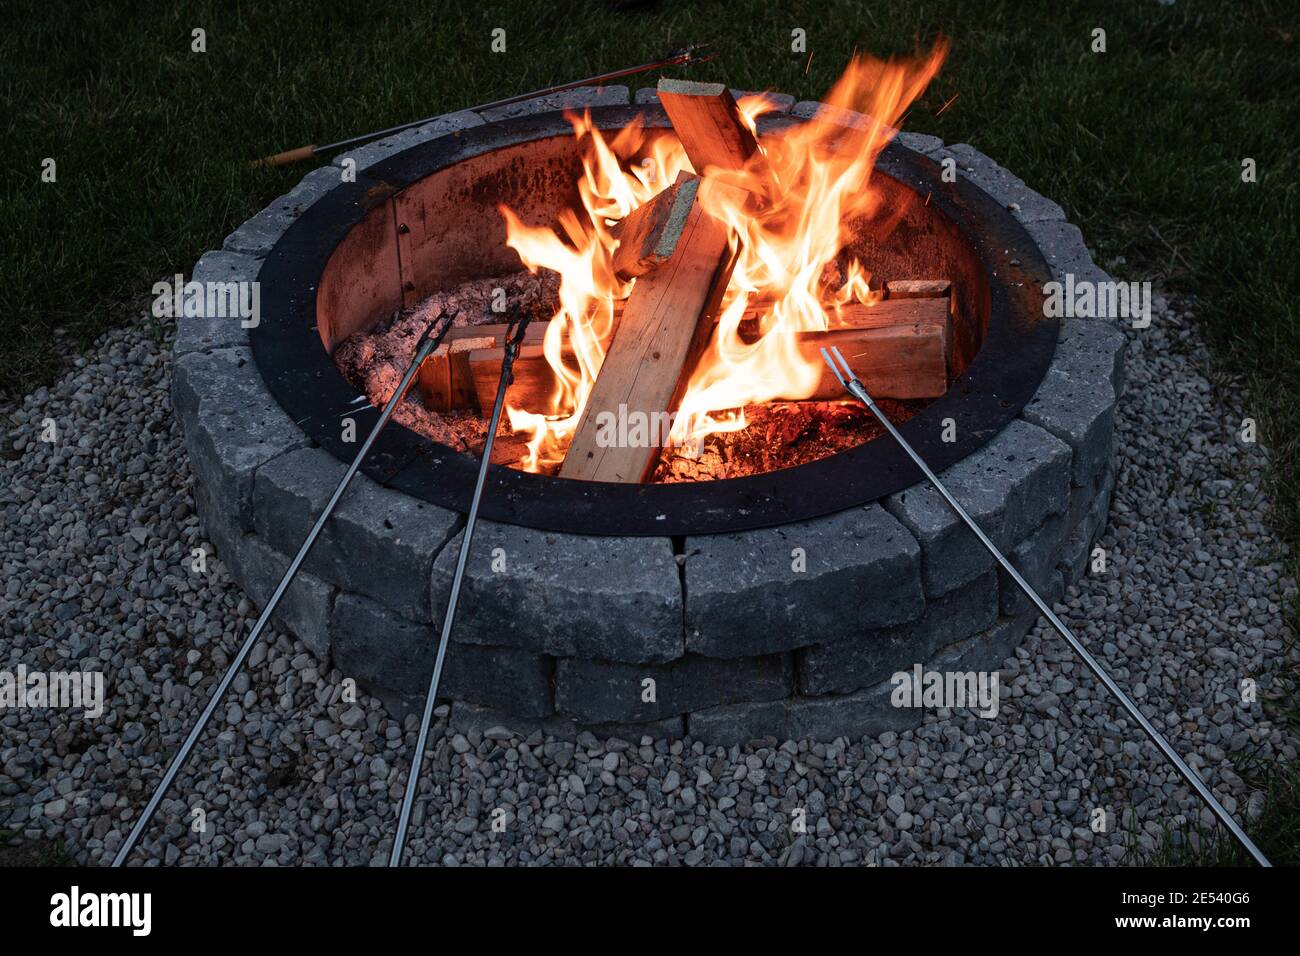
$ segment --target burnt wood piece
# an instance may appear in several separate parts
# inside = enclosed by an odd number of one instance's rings
[[[726,170],[740,170],[759,147],[753,134],[741,119],[735,99],[728,88],[721,84],[668,79],[660,79],[657,90],[659,101],[666,113],[696,173],[703,175],[707,166],[716,166]]]
[[[911,279],[907,280],[891,280],[885,283],[886,295],[891,299],[923,298],[946,297],[950,294],[951,282],[946,279]]]
[[[773,401],[819,401],[844,399],[843,390],[819,356],[820,347],[838,346],[873,395],[883,398],[933,398],[943,394],[947,387],[947,301],[933,298],[877,302],[875,306],[852,305],[845,308],[840,318],[845,324],[827,331],[796,333],[800,355],[824,369],[820,384],[812,396],[776,396]],[[557,384],[539,342],[525,344],[514,366],[515,380],[507,393],[507,404],[534,411],[544,409]],[[497,347],[469,353],[467,361],[480,407],[490,407],[495,395],[503,349]],[[567,347],[562,353],[568,364],[574,360]]]
[[[665,262],[670,258],[680,238],[695,197],[699,181],[697,177],[683,171],[676,182],[631,213],[612,228],[611,235],[620,242],[612,258],[614,272],[624,281],[642,275]]]
[[[469,407],[477,403],[469,362],[470,352],[503,344],[505,338],[469,328],[450,330],[446,339],[422,364],[416,379],[417,386],[427,408],[438,411]],[[471,332],[471,335],[452,335],[451,332]]]

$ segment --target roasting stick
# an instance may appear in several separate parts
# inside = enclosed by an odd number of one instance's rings
[[[1200,798],[1261,867],[1272,867],[1268,860],[1209,789],[1133,702],[1024,578],[1010,563],[896,428],[871,397],[837,348],[820,349],[822,357],[846,391],[865,404],[875,417],[907,454],[981,542],[1092,672],[1120,703],[1167,759],[1190,784]]]
[[[430,323],[417,342],[413,359],[381,414],[274,591],[262,610],[254,625],[192,729],[112,862],[112,867],[122,866],[147,826],[174,779],[185,763],[225,694],[258,640],[276,607],[292,582],[323,528],[377,437],[385,426],[425,360],[435,351],[450,328],[456,312],[446,310]]]
[[[713,59],[713,54],[704,52],[710,43],[688,45],[670,53],[660,60],[617,70],[546,88],[470,107],[471,111],[484,111],[584,86],[600,86],[611,80],[669,66],[687,66]],[[304,146],[255,160],[249,165],[256,167],[286,165],[404,131],[431,122],[443,113],[377,131],[370,132],[329,144]]]
[[[530,319],[529,313],[525,311],[516,315],[507,328],[499,382],[455,570],[452,581],[435,661],[425,701],[420,728],[409,771],[389,862],[390,868],[400,865],[412,810],[442,671],[481,500],[490,463],[491,453],[507,390],[512,380],[511,370],[525,336]]]

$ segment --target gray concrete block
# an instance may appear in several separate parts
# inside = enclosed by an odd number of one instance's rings
[[[345,592],[336,598],[331,624],[335,666],[345,675],[383,688],[390,693],[417,695],[427,689],[439,635],[432,625],[419,623],[402,618],[371,599]]]
[[[1064,283],[1067,275],[1073,275],[1076,284],[1081,281],[1100,282],[1110,281],[1110,277],[1095,264],[1079,229],[1068,222],[1053,220],[1026,223],[1026,229],[1045,257],[1055,280]]]
[[[195,484],[194,491],[196,509],[208,541],[214,546],[216,555],[258,608],[263,608],[289,565],[290,558],[274,550],[254,534],[243,532],[231,518],[214,507],[203,484]],[[327,666],[330,659],[330,619],[336,591],[331,585],[304,571],[300,571],[282,598],[272,621],[299,639]]]
[[[1127,336],[1107,320],[1064,319],[1052,363],[1036,394],[1021,413],[1022,418],[1047,430],[1069,444],[1073,454],[1071,482],[1082,488],[1093,484],[1108,465],[1113,447],[1114,410],[1123,381],[1123,364],[1127,343]]]
[[[1035,530],[1049,515],[1062,513],[1068,503],[1070,448],[1050,433],[1022,421],[1014,421],[986,445],[946,470],[939,478],[997,546],[1005,551]],[[889,496],[884,504],[922,544],[922,573],[927,595],[935,598],[979,576],[994,566],[992,557],[933,487],[923,483]]]
[[[926,667],[931,670],[948,671],[989,671],[999,669],[1015,655],[1015,651],[1033,626],[1042,618],[1036,607],[1031,607],[1013,616],[1000,616],[993,626],[977,634],[954,643],[940,650]],[[1041,594],[1047,604],[1052,607],[1060,602],[1064,593],[1064,583],[1060,574],[1052,574]]]
[[[269,393],[248,349],[217,349],[207,353],[191,352],[175,361],[172,388],[173,407],[185,433],[185,441],[192,466],[200,482],[208,486],[214,508],[232,517],[243,530],[252,530],[252,494],[256,469],[274,458],[305,446],[308,440]]]
[[[1104,379],[1099,381],[1096,375],[1074,374],[1063,367],[1053,365],[1046,374],[1035,395],[1020,413],[1023,419],[1049,432],[1068,444],[1072,450],[1071,483],[1076,486],[1085,486],[1094,481],[1108,463],[1112,445],[1116,398]]]
[[[902,131],[896,136],[894,141],[907,148],[925,155],[932,155],[942,150],[944,145],[943,140],[936,136],[912,132]]]
[[[1028,538],[1005,554],[1012,565],[1041,596],[1049,586],[1059,559],[1066,530],[1064,515],[1054,515],[1046,519],[1043,525]],[[998,568],[998,585],[1001,613],[1006,616],[1014,616],[1031,608],[1032,603],[1003,569]]]
[[[654,87],[644,87],[638,89],[634,96],[633,103],[637,105],[658,105],[658,100],[657,89]]]
[[[1129,336],[1115,323],[1101,319],[1065,318],[1061,320],[1057,347],[1052,366],[1067,371],[1076,378],[1104,378],[1110,385],[1115,396],[1122,395],[1124,384],[1124,365]]]
[[[896,625],[919,618],[924,609],[919,570],[920,549],[908,531],[876,504],[805,522],[735,534],[686,539],[686,649],[711,657],[753,657],[849,637],[869,629]],[[805,570],[796,570],[797,549],[801,549]]]
[[[788,725],[787,700],[763,702],[746,702],[706,708],[690,713],[686,720],[686,733],[692,738],[711,745],[728,746],[739,745],[768,736],[783,741],[787,738]]]
[[[1114,485],[1114,473],[1107,472],[1099,482],[1082,515],[1075,522],[1063,548],[1058,566],[1068,584],[1076,583],[1086,574],[1094,545],[1104,530],[1108,518],[1110,501]]]
[[[1083,578],[1086,573],[1091,546],[1086,536],[1081,529],[1076,528],[1067,538],[1057,563],[1057,569],[1061,572],[1064,582],[1067,586],[1075,584]]]
[[[249,329],[245,328],[242,319],[236,316],[191,316],[181,315],[176,317],[177,330],[172,350],[176,356],[219,348],[234,348],[247,347],[249,343]],[[201,283],[251,283],[256,281],[263,260],[223,250],[211,250],[203,254],[194,267],[190,281]]]
[[[300,640],[326,665],[330,661],[331,643],[330,619],[337,589],[308,572],[300,571],[295,577],[272,617]],[[244,533],[235,538],[233,550],[219,552],[259,610],[264,607],[289,565],[291,558],[274,550],[253,534]]]
[[[928,669],[946,673],[971,671],[986,672],[1000,670],[1003,664],[1010,659],[1037,617],[1037,613],[1001,618],[996,626],[943,649],[928,666]]]
[[[580,733],[589,733],[601,740],[617,739],[637,744],[646,736],[657,740],[679,739],[685,736],[685,721],[681,716],[640,723],[580,726],[565,717],[527,718],[488,707],[458,701],[452,705],[449,724],[451,730],[466,735],[505,731],[520,740],[538,732],[563,740],[574,740]]]
[[[475,531],[460,598],[455,639],[464,643],[503,644],[562,657],[590,657],[634,663],[671,661],[684,653],[681,588],[678,568],[669,539],[598,537],[557,534],[481,520]],[[459,534],[443,549],[434,562],[431,585],[433,607],[444,607],[462,539]]]
[[[890,680],[850,694],[813,697],[797,697],[782,701],[735,704],[706,709],[689,714],[686,728],[692,738],[711,744],[734,745],[759,738],[831,740],[841,736],[857,739],[876,736],[887,731],[902,731],[918,727],[924,719],[924,708],[896,707],[892,700],[894,685]]]
[[[793,682],[793,662],[788,654],[755,658],[721,659],[689,655],[670,663],[659,665],[638,665],[583,658],[562,658],[556,663],[555,696],[557,710],[584,724],[615,722],[642,722],[732,702],[783,699],[791,694]],[[647,701],[646,679],[654,680],[654,700]]]
[[[617,105],[626,105],[630,103],[628,87],[619,85],[597,87],[591,86],[577,88],[480,112],[482,119],[487,122],[494,122],[519,116],[561,110],[580,110],[584,108]]]
[[[339,170],[324,166],[309,173],[288,193],[278,198],[253,217],[246,221],[225,239],[223,246],[224,250],[258,258],[265,257],[284,233],[309,206],[340,183]]]
[[[878,684],[897,671],[910,669],[915,663],[924,663],[938,649],[990,627],[998,616],[998,577],[990,571],[928,604],[924,616],[917,622],[869,632],[832,643],[815,645],[796,651],[799,692],[804,695],[843,694]]]
[[[455,645],[448,648],[439,693],[440,699],[463,701],[506,710],[524,717],[543,717],[554,712],[553,689],[554,658],[530,653],[511,648],[476,645]]]
[[[852,738],[875,737],[887,731],[899,732],[917,727],[922,723],[925,711],[920,707],[896,707],[892,699],[894,685],[892,681],[885,681],[879,685],[843,695],[795,698],[788,702],[789,719],[786,738],[827,741],[839,736]]]
[[[336,599],[331,624],[335,665],[345,674],[401,695],[423,695],[427,690],[435,660],[440,628],[404,619],[371,599],[343,592]],[[553,713],[550,658],[503,647],[452,646],[448,648],[438,698],[464,700],[486,706],[501,708],[524,717],[544,717]]]
[[[438,137],[453,134],[465,129],[484,124],[484,120],[472,111],[464,110],[439,116],[427,123],[357,147],[333,157],[330,165],[335,168],[334,175],[336,181],[341,181],[341,169],[349,158],[355,163],[355,170],[359,172],[408,148]]]
[[[326,580],[370,597],[402,615],[418,621],[433,620],[435,609],[430,604],[429,582],[435,556],[456,531],[461,519],[456,513],[381,486],[363,474],[356,475],[304,565]],[[273,460],[257,471],[252,504],[254,527],[269,542],[286,553],[297,550],[345,473],[347,466],[320,448],[298,450]],[[436,608],[439,620],[445,601]]]
[[[1065,220],[1064,211],[1058,204],[1032,190],[1019,178],[970,145],[965,143],[948,146],[942,155],[950,155],[956,160],[958,171],[1010,211],[1015,218],[1024,223]]]

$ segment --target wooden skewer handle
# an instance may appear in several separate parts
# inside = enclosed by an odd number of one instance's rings
[[[251,167],[276,167],[294,163],[311,158],[316,147],[314,144],[282,152],[256,160],[251,163]]]

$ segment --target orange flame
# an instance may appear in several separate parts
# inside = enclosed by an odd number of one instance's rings
[[[839,264],[841,284],[831,289],[823,278],[844,248],[846,222],[880,215],[880,193],[869,185],[876,157],[897,131],[898,119],[939,70],[947,49],[942,40],[922,59],[900,62],[855,57],[824,100],[826,106],[812,120],[764,137],[760,152],[739,172],[709,168],[704,175],[763,199],[759,203],[736,200],[737,190],[699,190],[699,200],[706,212],[728,225],[736,264],[721,307],[717,330],[693,371],[677,411],[671,436],[673,444],[695,443],[711,433],[745,428],[745,405],[812,395],[821,379],[821,367],[799,352],[794,332],[833,328],[842,307],[852,302],[873,303],[881,296],[869,286],[870,273],[856,258]],[[679,142],[671,135],[650,138],[639,122],[629,125],[608,143],[587,115],[569,117],[581,150],[583,173],[578,185],[584,212],[565,211],[559,221],[560,231],[524,225],[510,209],[501,205],[509,244],[530,270],[550,269],[560,274],[559,309],[547,329],[543,350],[558,383],[546,409],[506,408],[512,430],[531,435],[521,468],[534,472],[560,464],[602,363],[613,324],[615,302],[627,297],[635,280],[622,283],[613,271],[611,225],[662,191],[691,166]],[[741,119],[754,131],[756,118],[774,109],[770,100],[760,95],[740,99]],[[760,305],[759,338],[747,342],[740,336],[740,319]],[[865,115],[848,128],[832,121],[837,110],[853,110]]]

